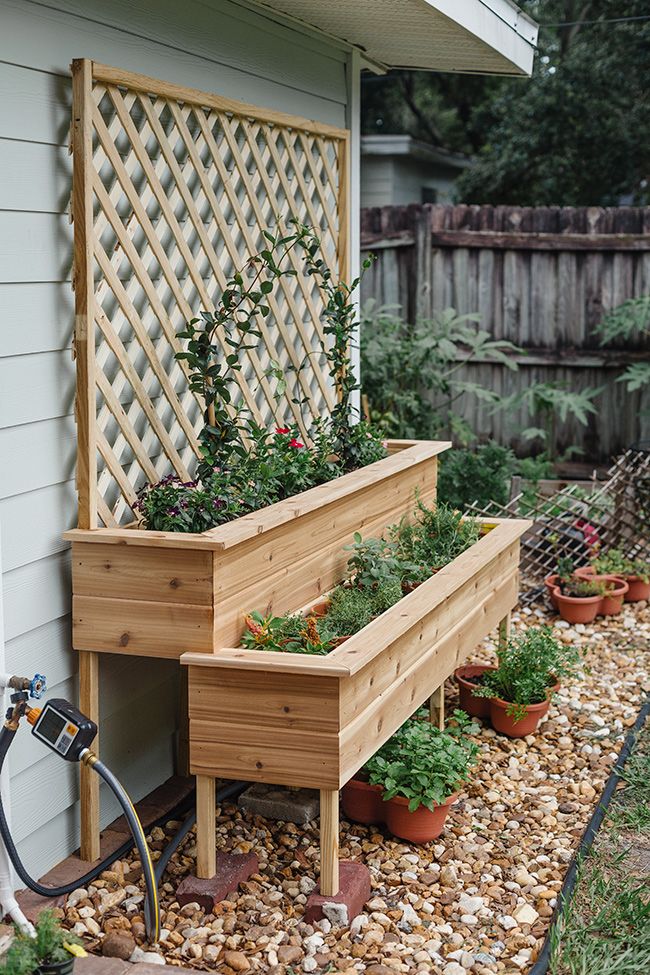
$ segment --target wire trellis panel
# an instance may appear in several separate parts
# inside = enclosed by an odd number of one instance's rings
[[[469,513],[486,517],[525,517],[532,520],[532,525],[522,538],[520,568],[522,579],[522,602],[531,603],[545,594],[544,578],[557,570],[558,559],[570,558],[577,567],[588,563],[596,545],[604,551],[614,548],[620,549],[626,557],[650,559],[650,443],[641,443],[631,447],[618,457],[609,470],[605,480],[594,482],[592,491],[588,494],[571,484],[549,497],[534,491],[518,493],[505,505],[493,502],[486,507],[469,505]]]
[[[189,480],[198,454],[203,405],[188,389],[188,366],[174,357],[182,348],[176,334],[201,311],[212,311],[233,271],[245,272],[248,259],[265,247],[264,230],[286,229],[292,216],[318,231],[326,264],[343,279],[348,280],[348,131],[173,85],[85,60],[73,60],[73,181],[75,328],[77,390],[79,527],[116,526],[132,520],[131,508],[140,487],[171,472]],[[280,278],[268,300],[270,315],[260,322],[261,340],[245,353],[234,396],[259,424],[293,421],[303,428],[334,405],[334,393],[321,349],[323,300],[315,281],[303,273],[300,251],[292,251],[287,260],[298,274]],[[274,361],[284,372],[288,390],[279,398],[269,371]],[[294,400],[304,401],[306,416]]]

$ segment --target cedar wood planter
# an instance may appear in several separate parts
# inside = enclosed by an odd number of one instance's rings
[[[316,600],[342,578],[349,555],[344,550],[356,530],[371,537],[413,510],[415,490],[429,504],[436,500],[437,456],[451,445],[444,441],[393,441],[388,458],[201,534],[145,531],[134,528],[73,529],[64,535],[72,544],[73,640],[74,649],[177,659],[187,651],[209,654],[239,642],[244,614],[254,608],[268,608],[279,615]]]

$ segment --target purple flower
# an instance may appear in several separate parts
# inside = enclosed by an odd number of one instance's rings
[[[179,516],[181,513],[180,509],[177,507],[171,507],[167,509],[167,514],[170,515],[175,516]]]

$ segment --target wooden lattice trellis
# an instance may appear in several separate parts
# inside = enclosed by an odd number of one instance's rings
[[[79,526],[116,526],[132,520],[131,507],[139,486],[172,471],[187,480],[197,455],[197,434],[202,424],[202,405],[187,389],[187,367],[173,356],[181,348],[176,333],[201,310],[212,310],[228,276],[264,247],[263,230],[285,225],[291,216],[318,229],[326,263],[342,277],[348,277],[348,132],[82,60],[73,61],[73,196],[76,322]],[[282,278],[269,301],[270,313],[261,326],[263,336],[238,375],[239,395],[257,422],[304,421],[293,399],[307,400],[313,417],[332,405],[333,395],[322,356],[314,355],[322,339],[322,301],[315,282],[302,273],[299,252],[290,256],[298,275]],[[267,374],[272,360],[279,362],[288,380],[287,394],[279,399]]]

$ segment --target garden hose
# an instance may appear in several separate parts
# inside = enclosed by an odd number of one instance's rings
[[[57,886],[46,886],[33,879],[24,867],[10,833],[1,796],[0,801],[0,832],[8,854],[16,872],[25,885],[38,894],[45,897],[66,895],[90,882],[135,845],[139,853],[146,885],[145,914],[147,934],[150,941],[155,942],[159,936],[159,910],[155,874],[142,826],[127,794],[113,773],[90,752],[86,751],[81,760],[92,767],[107,783],[114,793],[123,810],[131,831],[133,839],[111,853],[84,875],[65,885]],[[10,746],[18,729],[5,725],[0,732],[0,774]]]

